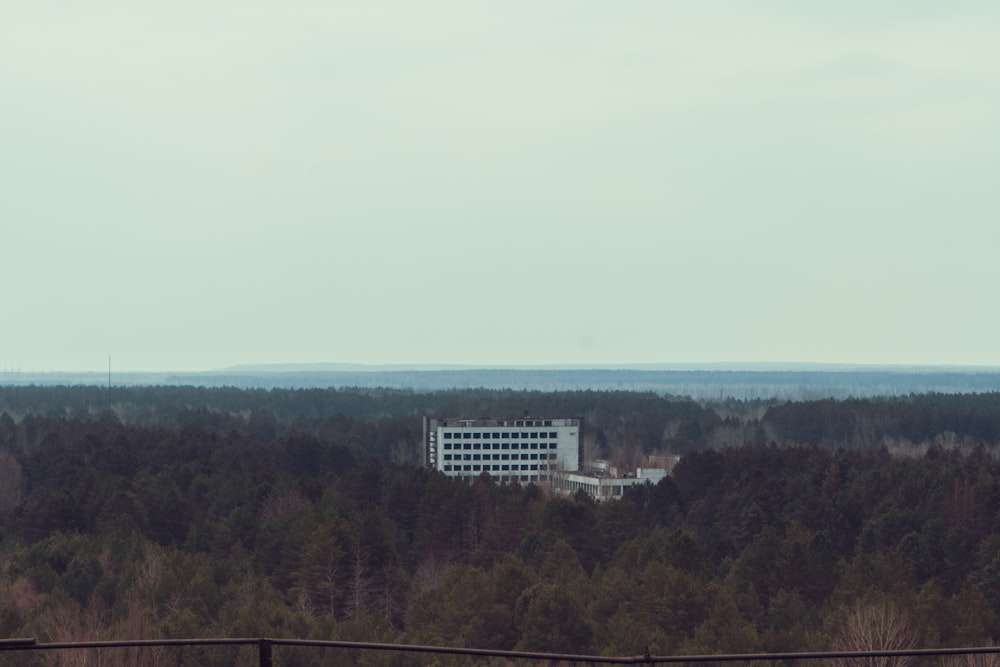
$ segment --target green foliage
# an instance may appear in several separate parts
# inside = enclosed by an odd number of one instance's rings
[[[538,583],[526,589],[517,601],[515,612],[520,639],[514,647],[518,650],[576,654],[589,653],[593,631],[584,607],[569,592],[552,583]]]

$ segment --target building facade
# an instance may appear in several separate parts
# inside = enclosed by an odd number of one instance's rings
[[[580,418],[540,418],[524,417],[508,419],[424,419],[424,446],[425,465],[453,477],[475,478],[486,472],[499,482],[537,483],[551,482],[556,473],[573,472],[581,469]]]
[[[655,485],[667,476],[667,470],[660,468],[638,468],[634,474],[617,475],[599,474],[599,470],[590,474],[574,473],[557,475],[553,480],[553,489],[557,494],[571,496],[580,491],[584,492],[597,501],[621,498],[627,488],[638,485],[649,484]]]

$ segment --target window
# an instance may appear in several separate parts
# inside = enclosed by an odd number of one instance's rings
[[[445,454],[443,458],[445,461],[449,461],[452,460],[452,455],[450,454]]]
[[[443,446],[445,450],[450,450],[451,448],[451,443],[446,442]]]
[[[464,432],[462,435],[463,439],[471,439],[471,435],[473,435],[469,432]]]
[[[534,450],[538,449],[538,443],[536,442],[532,442],[530,445],[530,449]]]
[[[444,432],[443,437],[445,439],[451,439],[452,437],[452,433],[450,432]]]
[[[480,433],[473,433],[472,435],[473,439],[480,439],[482,438],[482,434]]]
[[[501,449],[506,450],[507,450],[510,448],[510,444],[505,442],[503,443],[501,443]]]
[[[506,454],[502,454],[501,456],[501,460],[509,460],[510,456],[511,455]]]
[[[530,434],[530,438],[533,439],[537,440],[539,436],[538,432],[531,432]]]
[[[500,460],[500,455],[498,454],[493,454],[492,456],[492,460],[497,461],[495,460]]]
[[[529,433],[527,432],[521,432],[520,437],[523,439],[528,439],[529,435]]]
[[[471,448],[471,443],[464,443],[463,449],[466,450],[470,450]]]
[[[449,472],[452,470],[452,466],[449,464],[446,465],[445,464],[443,469],[445,472]]]
[[[512,439],[517,439],[520,437],[520,433],[518,432],[513,432],[510,434]]]
[[[557,433],[555,432],[549,432],[549,438],[557,438]]]
[[[475,454],[472,456],[472,460],[477,461],[481,460],[481,455],[479,454]]]
[[[503,432],[501,436],[503,440],[504,439],[509,439],[510,437],[510,433],[508,432]]]

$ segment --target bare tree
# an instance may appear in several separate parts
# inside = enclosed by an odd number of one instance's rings
[[[98,596],[92,594],[85,607],[81,608],[74,603],[55,606],[44,615],[41,624],[42,632],[53,642],[71,642],[105,640],[139,640],[156,638],[159,634],[153,615],[146,608],[135,589],[127,595],[124,616],[116,622],[112,617],[112,613]],[[56,652],[55,664],[62,667],[161,667],[170,664],[168,647],[116,647],[112,648],[61,651]]]
[[[348,616],[354,616],[366,610],[371,595],[372,581],[368,573],[369,553],[356,541],[352,550],[353,572],[349,583]]]
[[[313,541],[304,548],[301,558],[301,565],[296,574],[297,588],[300,595],[305,595],[302,607],[307,600],[311,613],[317,616],[327,614],[335,618],[338,610],[341,574],[341,563],[344,557],[343,551],[331,533],[321,534],[318,529]],[[364,572],[358,572],[355,568],[354,577],[364,576]],[[357,567],[357,553],[355,553],[355,567]]]
[[[661,439],[661,443],[665,446],[669,446],[671,440],[673,440],[679,433],[681,424],[680,421],[671,421],[665,425]]]
[[[146,543],[142,548],[142,559],[137,567],[135,586],[137,595],[143,599],[152,601],[156,599],[163,580],[166,567],[164,555],[156,545]]]
[[[591,465],[597,460],[601,459],[602,445],[596,436],[589,431],[584,433],[582,446],[583,450],[583,462],[585,466]]]
[[[915,648],[917,643],[916,634],[905,614],[893,604],[886,600],[871,602],[859,602],[849,609],[833,642],[833,651],[863,651],[906,650]],[[914,662],[912,657],[869,656],[864,658],[835,658],[830,662],[831,667],[909,667]]]
[[[444,584],[447,576],[455,567],[450,559],[431,552],[420,562],[412,579],[413,590],[418,593],[434,590]]]
[[[633,439],[626,439],[624,443],[614,450],[611,457],[611,463],[621,472],[633,472],[645,462],[645,457],[640,444]]]
[[[394,463],[404,465],[420,465],[422,460],[422,451],[419,443],[400,437],[394,445],[390,449],[390,460]]]
[[[116,639],[153,639],[159,634],[155,624],[155,620],[134,591],[127,596],[125,616],[107,632],[110,637]],[[167,665],[170,656],[167,647],[131,647],[111,652],[107,663],[108,667],[159,667]]]
[[[720,449],[728,447],[739,447],[752,440],[752,427],[741,424],[715,426],[710,433],[708,439],[709,446]]]
[[[262,504],[258,514],[258,519],[262,525],[272,522],[280,522],[288,519],[303,507],[308,501],[299,491],[291,489],[287,489],[270,493]]]
[[[945,667],[1000,667],[1000,653],[979,653],[977,654],[967,654],[947,656],[944,661]],[[993,647],[997,645],[991,641],[985,644],[986,647]]]

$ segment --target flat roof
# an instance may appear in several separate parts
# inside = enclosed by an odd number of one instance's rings
[[[437,427],[545,427],[568,426],[579,426],[581,418],[551,417],[525,417],[503,418],[484,418],[455,418],[431,419],[431,424]]]

